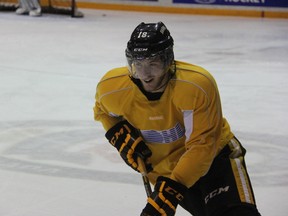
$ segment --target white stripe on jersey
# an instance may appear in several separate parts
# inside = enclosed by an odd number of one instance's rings
[[[141,133],[144,140],[148,143],[160,143],[167,144],[175,141],[179,139],[184,136],[185,132],[185,130],[181,125],[180,123],[177,123],[174,127],[166,130],[157,131],[155,130],[141,130]]]
[[[191,135],[193,131],[193,115],[194,111],[192,110],[182,110],[184,121],[185,130],[186,142],[189,140]]]

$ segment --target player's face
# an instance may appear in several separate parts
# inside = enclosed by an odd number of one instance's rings
[[[157,92],[164,91],[165,88],[167,83],[168,78],[168,74],[165,69],[164,63],[160,60],[160,57],[155,57],[151,58],[138,60],[134,60],[133,64],[135,72],[136,77],[140,80],[142,84],[144,89],[148,92]]]

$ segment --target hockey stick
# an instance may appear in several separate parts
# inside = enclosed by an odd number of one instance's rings
[[[143,160],[141,159],[143,158],[138,157],[137,160],[139,168],[140,171],[141,169],[141,173],[143,182],[147,197],[151,197],[149,196],[152,194],[152,190],[151,187],[150,182],[147,176],[147,172],[145,164]]]

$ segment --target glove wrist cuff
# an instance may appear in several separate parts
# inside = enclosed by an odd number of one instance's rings
[[[167,193],[168,196],[173,196],[179,201],[181,201],[183,198],[185,194],[188,189],[186,186],[169,178],[163,176],[159,176],[157,179],[156,185],[155,186],[155,190],[156,190],[160,191],[162,187],[160,186],[164,183],[162,182],[165,182],[165,185],[163,193]]]
[[[114,134],[118,132],[120,136],[121,133],[120,131],[121,129],[122,127],[123,129],[123,125],[128,124],[129,124],[127,120],[123,120],[125,121],[121,121],[116,124],[108,130],[105,134],[105,136],[109,141],[110,143],[110,140],[116,135]]]

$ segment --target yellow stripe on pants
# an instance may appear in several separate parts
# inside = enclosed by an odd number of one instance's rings
[[[243,157],[240,144],[234,139],[233,138],[229,144],[229,146],[232,152],[230,156],[230,161],[233,172],[237,187],[241,202],[247,202],[245,203],[255,204],[255,203],[252,192],[251,187],[247,173],[245,168],[243,164],[244,157]]]

